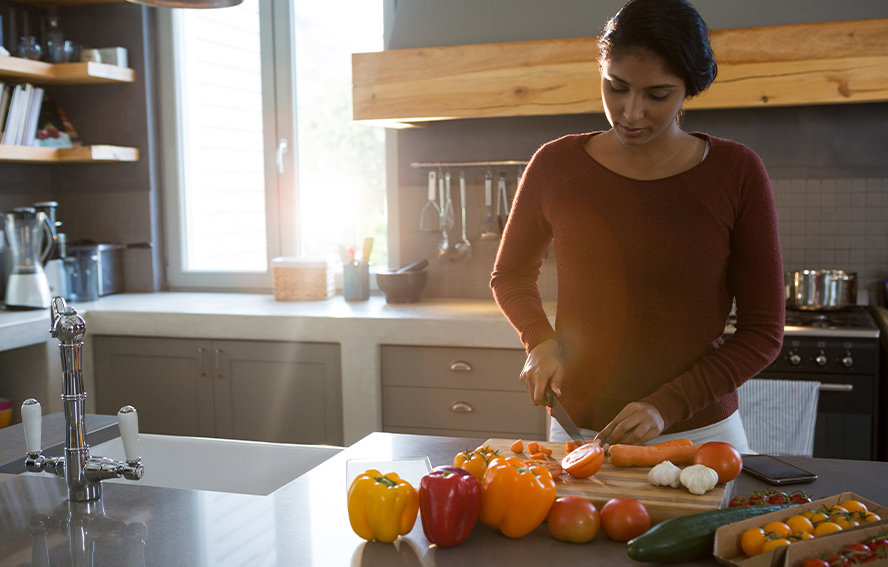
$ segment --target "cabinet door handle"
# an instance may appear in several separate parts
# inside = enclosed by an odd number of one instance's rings
[[[222,361],[222,357],[225,353],[220,349],[214,349],[214,361],[216,376],[223,379],[226,378],[225,374],[223,371]]]
[[[472,370],[472,366],[469,362],[461,360],[457,360],[450,363],[450,370],[457,372],[468,372]]]
[[[467,402],[462,401],[458,401],[453,403],[451,407],[451,411],[458,413],[470,413],[474,411],[473,407]]]
[[[853,384],[842,384],[822,383],[818,389],[822,392],[852,392],[854,387]]]
[[[198,360],[199,366],[198,368],[200,376],[208,376],[205,365],[205,359],[206,349],[202,348],[198,348]]]

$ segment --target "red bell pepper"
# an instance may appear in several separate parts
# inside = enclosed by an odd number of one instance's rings
[[[448,547],[458,545],[466,540],[477,522],[481,504],[481,483],[469,472],[456,466],[441,466],[434,469],[422,478],[419,486],[420,512],[423,530],[427,539],[439,547]]]

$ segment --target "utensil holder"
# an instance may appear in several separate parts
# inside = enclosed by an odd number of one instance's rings
[[[343,294],[346,301],[364,301],[369,299],[369,277],[370,265],[366,263],[360,263],[358,264],[343,264]]]

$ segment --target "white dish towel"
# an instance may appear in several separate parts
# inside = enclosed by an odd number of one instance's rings
[[[757,453],[774,455],[811,457],[813,452],[814,434],[820,385],[818,381],[750,379],[738,389],[740,416],[748,438],[750,450]]]

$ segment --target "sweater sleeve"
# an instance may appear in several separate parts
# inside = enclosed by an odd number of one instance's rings
[[[688,370],[659,388],[643,400],[657,407],[668,427],[691,416],[697,411],[732,392],[746,381],[759,373],[778,356],[782,344],[785,319],[785,293],[776,209],[769,179],[760,158],[746,147],[746,151],[743,181],[730,238],[731,250],[728,265],[727,284],[736,301],[737,317],[735,332],[724,344],[700,359]]]
[[[525,171],[514,199],[507,223],[504,230],[491,278],[490,284],[495,300],[506,317],[518,332],[527,352],[541,342],[555,336],[555,332],[544,310],[537,282],[546,250],[552,240],[552,229],[542,210],[542,195],[551,180],[547,178],[545,158],[541,155],[545,150],[545,145],[532,159]]]

